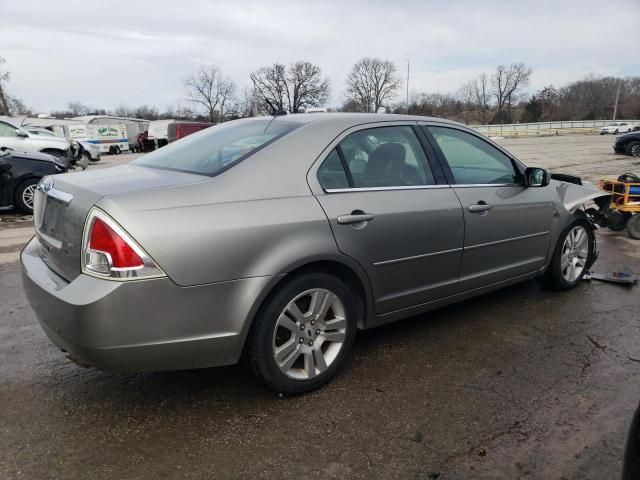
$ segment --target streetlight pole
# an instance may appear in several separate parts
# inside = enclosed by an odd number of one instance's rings
[[[612,120],[616,120],[618,104],[620,89],[621,80],[619,80],[616,94],[615,103],[614,107],[613,118]]]

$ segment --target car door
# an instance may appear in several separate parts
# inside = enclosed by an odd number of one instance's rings
[[[473,132],[453,126],[429,125],[424,127],[435,149],[441,157],[446,174],[463,207],[465,223],[464,246],[460,276],[460,287],[465,290],[481,287],[532,273],[543,267],[549,252],[551,237],[551,228],[555,212],[550,187],[528,188],[523,185],[521,168],[508,154]]]
[[[354,128],[330,144],[317,170],[310,173],[312,180],[317,181],[322,190],[317,197],[329,220],[339,250],[357,261],[368,275],[373,290],[376,313],[382,314],[441,298],[455,292],[460,265],[463,239],[463,217],[459,201],[446,181],[433,153],[428,161],[423,145],[426,141],[415,125],[385,123]]]

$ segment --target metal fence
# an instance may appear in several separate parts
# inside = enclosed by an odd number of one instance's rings
[[[602,127],[615,122],[611,120],[587,120],[585,121],[562,121],[550,122],[528,123],[485,125],[470,125],[470,127],[483,134],[490,137],[508,137],[531,136],[554,135],[577,133],[587,134],[590,133],[598,133]],[[614,121],[617,122],[625,122],[634,125],[640,126],[640,120],[621,120]]]

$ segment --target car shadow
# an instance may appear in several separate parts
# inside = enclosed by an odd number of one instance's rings
[[[260,405],[264,406],[280,400],[282,396],[272,392],[258,382],[247,366],[240,364],[235,366],[187,370],[132,374],[112,374],[69,365],[76,380],[73,394],[76,399],[84,398],[86,402],[124,399],[135,404],[145,405],[173,403],[177,404],[186,399],[190,402],[223,403],[250,406]],[[424,342],[424,348],[428,350],[430,340],[438,335],[446,336],[453,330],[470,327],[488,317],[494,316],[516,304],[525,303],[540,292],[540,288],[535,281],[528,281],[458,303],[370,330],[358,332],[352,358],[343,372],[333,381],[321,390],[305,395],[306,398],[323,397],[334,388],[341,389],[358,380],[361,369],[366,367],[368,361],[377,362],[375,355],[377,351],[386,349],[391,344],[405,344],[409,342]],[[400,365],[409,361],[402,349],[392,350],[389,361]]]

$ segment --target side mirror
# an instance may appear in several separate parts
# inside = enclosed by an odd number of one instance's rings
[[[525,169],[524,178],[525,186],[530,187],[543,187],[548,185],[550,181],[550,177],[549,173],[546,169],[534,167],[529,167]]]
[[[28,136],[28,134],[22,130],[20,129],[16,129],[16,136],[18,137],[27,138]]]
[[[0,158],[0,173],[6,173],[10,171],[12,167],[11,163],[9,163],[6,159],[2,158]]]

